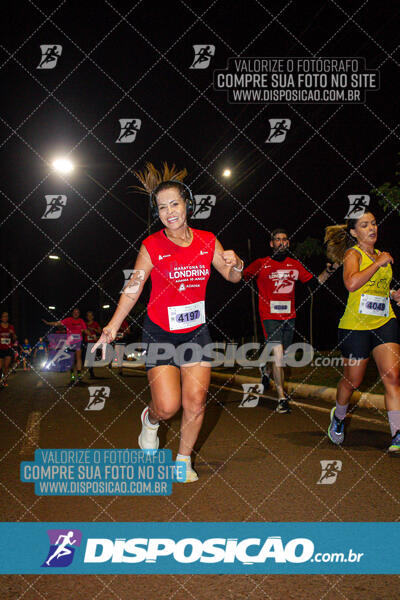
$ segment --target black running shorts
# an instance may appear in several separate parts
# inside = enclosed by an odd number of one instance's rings
[[[143,326],[142,342],[147,345],[147,349],[145,357],[146,370],[162,365],[170,365],[179,368],[183,365],[200,362],[210,362],[214,359],[207,355],[212,353],[204,347],[213,344],[208,328],[206,324],[201,325],[194,330],[186,333],[173,333],[166,331],[157,325],[146,315]]]
[[[342,353],[343,357],[347,358],[364,359],[369,357],[373,349],[381,344],[392,343],[399,343],[399,339],[398,322],[396,318],[392,318],[384,325],[376,329],[368,330],[352,330],[339,328],[338,333],[338,337],[339,347]]]

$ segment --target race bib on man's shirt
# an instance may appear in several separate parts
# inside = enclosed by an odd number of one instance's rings
[[[270,310],[271,314],[290,314],[291,312],[291,301],[289,300],[287,301],[270,301]]]

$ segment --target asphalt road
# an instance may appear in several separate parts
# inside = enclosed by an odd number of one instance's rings
[[[85,410],[89,400],[88,386],[67,387],[67,374],[18,372],[12,376],[8,387],[0,393],[1,448],[0,459],[1,521],[178,521],[398,521],[400,513],[399,477],[400,461],[384,453],[391,439],[384,413],[356,410],[349,422],[343,447],[333,447],[326,435],[330,407],[317,401],[294,401],[291,415],[274,413],[274,400],[263,397],[255,408],[240,407],[242,393],[234,389],[211,385],[205,421],[194,460],[200,481],[190,484],[174,484],[172,496],[163,497],[35,497],[33,484],[19,482],[20,460],[33,460],[34,448],[137,448],[141,411],[150,398],[145,374],[124,369],[124,378],[105,369],[98,369],[101,378],[87,384],[110,387],[110,394],[102,410]],[[89,600],[137,600],[156,598],[180,600],[213,598],[226,600],[259,599],[389,600],[398,598],[399,576],[202,575],[78,576],[28,576],[0,576],[1,598],[5,600],[73,599],[79,596]],[[180,419],[178,415],[160,429],[160,447],[169,448],[176,454]],[[322,460],[341,461],[342,465],[335,482],[329,485],[319,484]]]

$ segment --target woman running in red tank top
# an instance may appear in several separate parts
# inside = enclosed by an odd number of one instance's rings
[[[167,421],[183,408],[179,449],[176,460],[183,462],[186,468],[186,482],[196,481],[198,477],[191,464],[191,455],[203,421],[211,371],[210,360],[205,350],[206,346],[212,343],[205,320],[205,293],[211,265],[227,280],[236,283],[240,281],[244,262],[231,250],[226,251],[212,233],[191,229],[186,220],[193,210],[193,199],[189,188],[180,181],[186,174],[186,170],[176,173],[174,166],[171,170],[164,164],[164,173],[159,172],[149,163],[145,172],[137,175],[150,199],[152,214],[160,219],[164,229],[146,238],[141,245],[131,279],[125,287],[116,310],[93,350],[100,344],[111,343],[115,338],[122,322],[138,300],[147,279],[151,275],[152,289],[143,329],[143,341],[148,345],[146,365],[151,392],[151,401],[144,409],[141,416],[141,431],[138,441],[141,449],[157,449],[159,442],[157,433],[160,421]],[[194,346],[198,349],[188,356],[182,350],[184,344]],[[167,345],[174,355],[167,356],[158,350],[161,344]]]

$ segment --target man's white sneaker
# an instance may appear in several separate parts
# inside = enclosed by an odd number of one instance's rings
[[[142,412],[141,416],[142,428],[141,432],[138,438],[138,443],[140,448],[146,450],[157,450],[159,446],[158,430],[159,424],[153,426],[148,420],[148,413],[149,409],[147,406]]]

